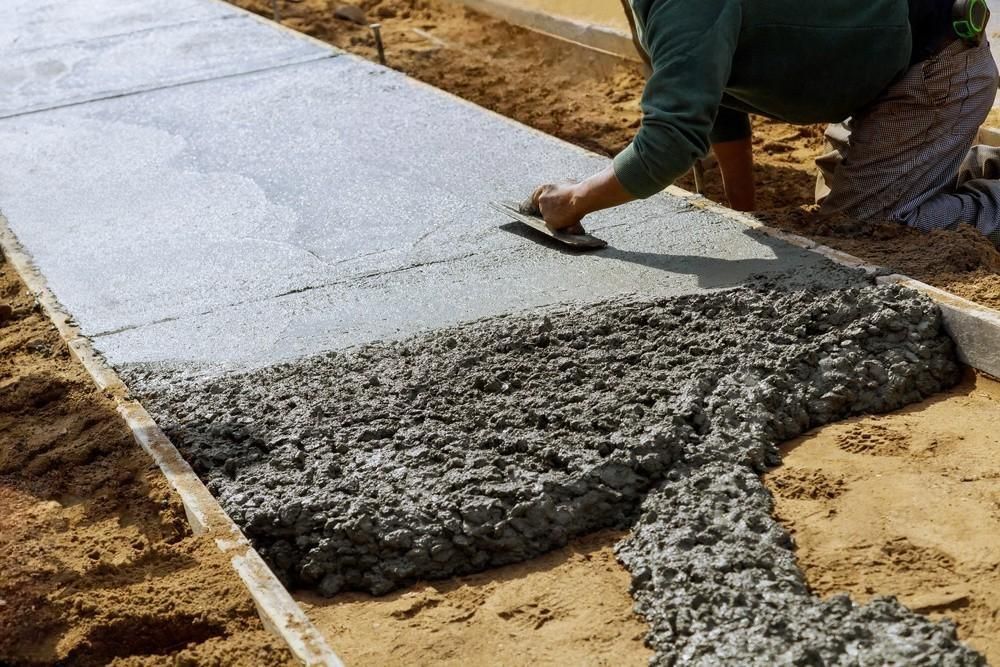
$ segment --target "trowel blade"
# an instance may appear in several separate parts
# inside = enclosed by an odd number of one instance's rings
[[[582,250],[588,250],[605,248],[608,244],[603,240],[586,233],[571,233],[551,230],[540,217],[522,213],[518,205],[510,202],[489,202],[492,207],[519,222],[568,246]]]

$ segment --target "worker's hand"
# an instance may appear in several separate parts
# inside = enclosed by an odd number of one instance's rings
[[[532,202],[535,208],[539,211],[547,226],[553,230],[570,230],[578,226],[584,214],[578,206],[578,184],[570,182],[555,184],[545,184],[537,187],[532,196]]]
[[[587,214],[623,204],[636,198],[625,190],[614,173],[613,167],[610,163],[605,169],[579,183],[568,182],[541,185],[534,191],[531,201],[534,208],[540,213],[548,227],[553,230],[562,230],[572,234],[585,233],[580,221]]]

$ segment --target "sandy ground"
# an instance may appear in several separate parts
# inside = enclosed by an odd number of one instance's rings
[[[389,66],[511,118],[597,152],[612,156],[630,141],[640,121],[639,101],[644,81],[636,65],[623,62],[615,66],[590,64],[585,50],[485,17],[443,0],[359,0],[369,22],[381,22]],[[815,178],[813,161],[823,148],[822,126],[795,127],[759,119],[755,125],[756,177],[759,209],[768,214],[768,221],[992,307],[1000,308],[1000,253],[973,235],[943,231],[933,240],[907,229],[823,229],[799,208],[812,203]],[[370,29],[333,17],[342,0],[282,0],[281,11],[283,24],[373,60],[376,56]],[[573,8],[573,16],[610,13],[608,2],[588,2]],[[234,4],[270,17],[270,0],[233,0]],[[706,196],[724,202],[718,172],[709,170]],[[532,4],[566,8],[568,0],[533,0]],[[686,176],[677,185],[693,190],[693,182]],[[958,258],[955,264],[943,265],[941,256]]]
[[[13,306],[13,317],[0,322],[0,509],[0,665],[69,664],[290,665],[290,654],[261,626],[249,595],[211,540],[190,535],[182,507],[157,468],[133,440],[108,399],[95,390],[84,370],[73,360],[53,328],[7,264],[0,257],[0,302]]]
[[[851,420],[832,425],[783,446],[783,465],[764,477],[775,497],[777,517],[791,529],[797,544],[797,557],[811,587],[823,596],[844,592],[861,601],[876,595],[896,595],[903,603],[934,618],[949,617],[957,622],[960,637],[986,655],[991,664],[1000,664],[1000,382],[971,375],[952,392],[893,414]]]
[[[378,599],[364,594],[349,594],[330,600],[306,593],[296,595],[315,624],[336,643],[337,651],[349,664],[394,665],[426,664],[431,658],[437,665],[570,665],[645,665],[652,654],[643,644],[647,626],[632,612],[628,573],[619,565],[611,548],[623,535],[606,531],[575,541],[566,547],[528,562],[442,582],[422,583]]]

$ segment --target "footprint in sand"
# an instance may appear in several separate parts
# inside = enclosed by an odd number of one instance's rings
[[[879,424],[866,421],[850,426],[847,431],[837,437],[837,445],[842,450],[851,453],[878,456],[900,456],[906,454],[910,448],[910,436],[905,432]]]
[[[783,498],[794,500],[832,500],[844,493],[847,488],[846,480],[838,476],[832,476],[816,469],[802,468],[786,466],[779,469],[770,474],[770,485],[773,491]]]

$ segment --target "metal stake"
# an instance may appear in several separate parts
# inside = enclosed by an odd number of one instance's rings
[[[386,65],[386,61],[383,43],[380,30],[381,27],[379,23],[374,23],[369,26],[373,33],[378,55],[378,59],[381,65]]]
[[[273,21],[280,23],[281,20],[280,17],[278,4],[279,0],[271,0],[272,11],[273,15]]]
[[[706,169],[704,161],[701,159],[696,159],[693,166],[693,171],[695,187],[695,194],[704,195]]]

